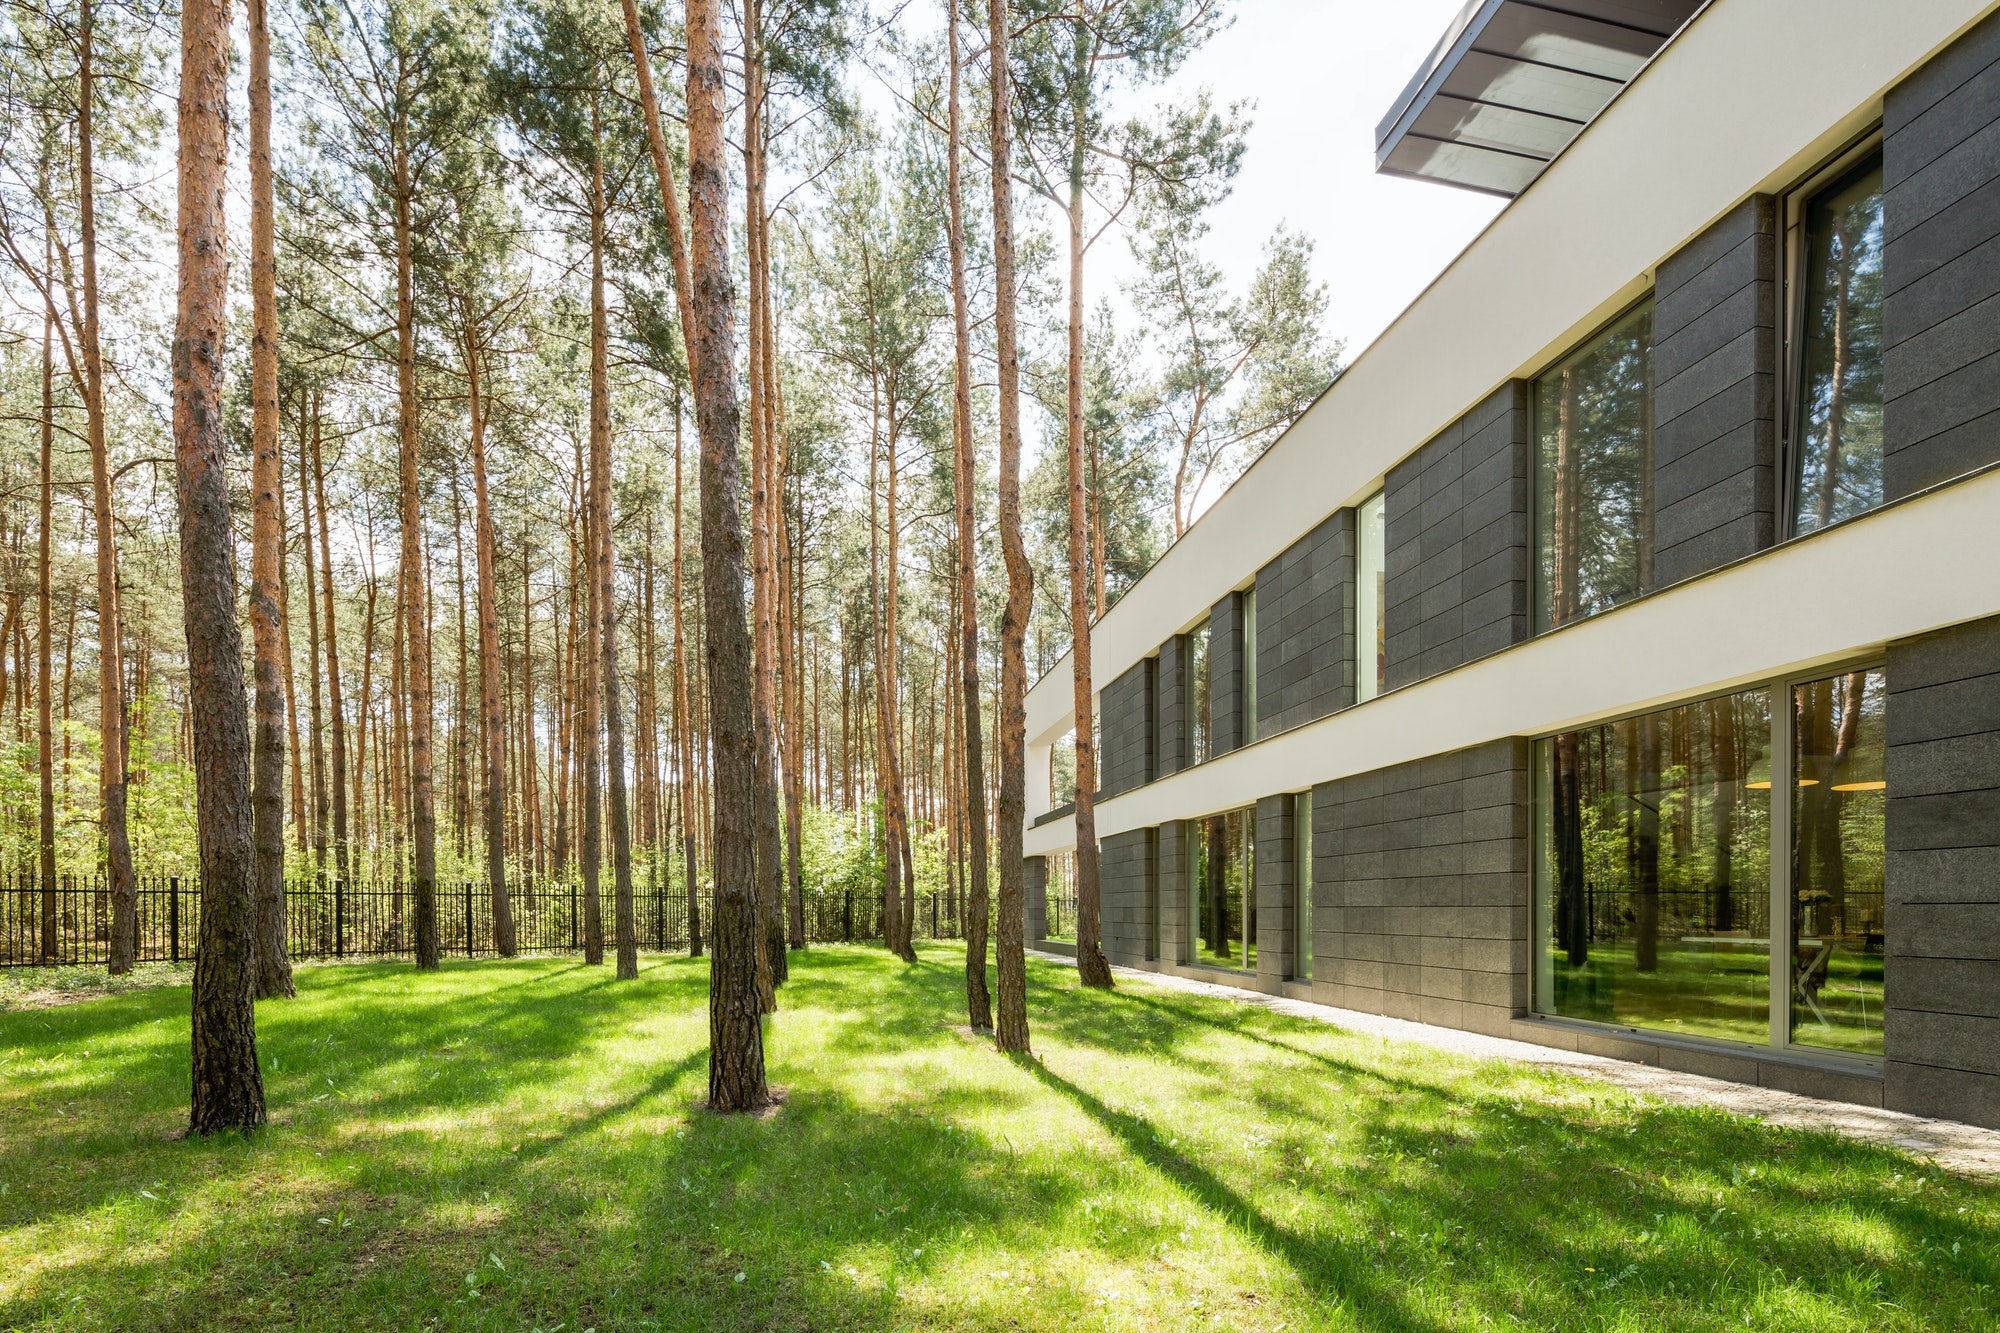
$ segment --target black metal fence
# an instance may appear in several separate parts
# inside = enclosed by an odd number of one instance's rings
[[[409,956],[414,952],[415,897],[407,882],[394,878],[353,882],[316,876],[287,879],[287,930],[289,955],[296,960]],[[44,885],[33,871],[0,876],[0,967],[103,964],[108,961],[111,907],[107,881],[99,876],[59,875]],[[198,878],[150,874],[137,879],[138,961],[191,962],[199,935],[201,893]],[[585,936],[586,896],[580,882],[521,879],[508,885],[519,953],[581,953]],[[492,896],[485,882],[440,883],[437,902],[440,949],[446,956],[495,957]],[[659,951],[686,950],[689,941],[686,891],[642,873],[634,876],[634,925],[640,947]],[[879,935],[880,902],[847,894],[807,902],[804,921],[808,939],[821,942]],[[958,922],[949,895],[922,894],[918,902],[918,934],[933,937],[957,935]],[[615,937],[612,877],[606,875],[599,886],[603,936],[608,948]],[[709,893],[699,895],[704,938],[711,918]]]

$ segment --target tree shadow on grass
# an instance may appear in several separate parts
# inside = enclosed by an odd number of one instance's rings
[[[1114,1108],[1032,1057],[1014,1057],[1016,1063],[1043,1085],[1062,1095],[1119,1140],[1128,1152],[1173,1181],[1217,1217],[1282,1259],[1310,1293],[1321,1300],[1354,1305],[1365,1314],[1365,1328],[1420,1333],[1445,1327],[1410,1313],[1387,1287],[1370,1276],[1375,1257],[1346,1242],[1310,1242],[1270,1218],[1208,1169],[1168,1145],[1172,1135],[1163,1136],[1149,1120]]]

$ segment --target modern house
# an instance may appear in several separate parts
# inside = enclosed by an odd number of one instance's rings
[[[1097,624],[1105,947],[1113,962],[1829,1097],[2000,1127],[2000,12],[1980,0],[1473,0],[1381,125],[1379,167],[1512,196],[1495,220]],[[1030,939],[1047,933],[1040,887],[1075,845],[1074,821],[1036,780],[1072,720],[1067,659],[1030,692]]]

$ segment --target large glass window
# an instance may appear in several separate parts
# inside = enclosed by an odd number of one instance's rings
[[[1190,765],[1202,763],[1209,757],[1211,735],[1210,654],[1210,624],[1205,620],[1186,636],[1186,670],[1184,676],[1188,693],[1188,761]]]
[[[1652,308],[1649,302],[1625,316],[1535,383],[1534,405],[1537,448],[1536,490],[1539,561],[1536,611],[1538,629],[1548,629],[1603,610],[1638,595],[1653,584],[1653,531]]]
[[[1370,700],[1379,694],[1386,679],[1386,515],[1384,494],[1379,492],[1359,506],[1357,517],[1356,634],[1356,701]]]
[[[1793,956],[1790,1035],[1793,1042],[1879,1056],[1882,1052],[1884,907],[1884,845],[1886,800],[1884,674],[1880,669],[1856,671],[1794,687],[1792,701],[1796,780],[1792,808]]]
[[[1312,793],[1300,792],[1294,799],[1294,929],[1295,953],[1292,974],[1295,979],[1310,980],[1313,974],[1313,876]]]
[[[1194,925],[1190,935],[1193,947],[1189,961],[1205,965],[1255,970],[1256,958],[1254,808],[1244,808],[1190,822],[1189,916]]]
[[[1883,499],[1882,460],[1883,360],[1882,300],[1884,235],[1882,161],[1878,150],[1806,202],[1797,247],[1799,302],[1796,308],[1799,355],[1797,407],[1793,424],[1792,519],[1794,533],[1807,533],[1880,505]]]
[[[1714,699],[1550,738],[1537,746],[1540,825],[1536,897],[1543,941],[1538,991],[1543,1010],[1558,1015],[1708,1037],[1765,1042],[1770,1036],[1770,695],[1757,691]]]

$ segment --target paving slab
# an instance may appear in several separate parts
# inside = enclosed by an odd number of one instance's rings
[[[1714,1107],[1781,1127],[1837,1133],[1851,1139],[1893,1146],[1959,1175],[2000,1179],[2000,1131],[1874,1107],[1822,1099],[1633,1062],[1373,1014],[1123,966],[1114,966],[1113,973],[1145,981],[1164,989],[1221,998],[1386,1039],[1414,1042],[1463,1056],[1560,1070],[1614,1085],[1673,1104]],[[1032,949],[1028,953],[1053,962],[1075,964],[1072,956]]]

